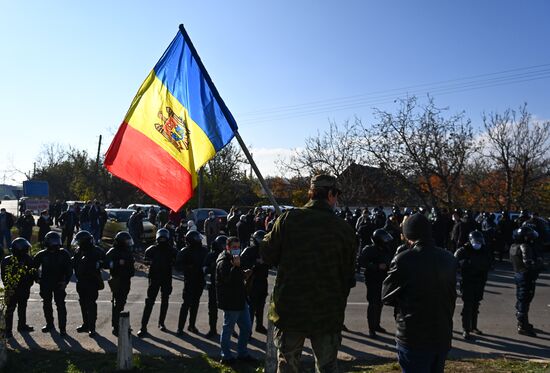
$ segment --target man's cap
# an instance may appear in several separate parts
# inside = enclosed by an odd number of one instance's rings
[[[403,234],[408,240],[415,241],[430,241],[432,238],[432,228],[430,223],[424,214],[416,213],[407,218],[403,225]]]
[[[324,174],[318,174],[320,175],[315,175],[311,180],[311,188],[315,189],[316,188],[338,188],[336,178],[332,176]]]

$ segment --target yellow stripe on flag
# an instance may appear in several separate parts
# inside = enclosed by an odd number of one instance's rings
[[[215,149],[208,137],[200,127],[189,117],[187,109],[174,97],[152,71],[140,88],[125,118],[125,122],[148,137],[168,153],[184,167],[193,176],[193,187],[196,183],[196,171],[215,155]],[[168,109],[172,109],[174,116],[181,118],[187,127],[184,141],[171,141],[161,132],[156,127],[164,127],[171,114]]]

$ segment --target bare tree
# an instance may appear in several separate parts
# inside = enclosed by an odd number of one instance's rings
[[[445,109],[436,107],[432,98],[428,96],[428,104],[420,106],[415,96],[398,101],[400,106],[397,112],[393,113],[376,109],[375,114],[378,120],[373,126],[366,126],[359,122],[364,132],[362,142],[367,152],[365,162],[381,168],[414,191],[425,204],[429,202],[432,206],[445,205],[451,207],[456,201],[456,196],[466,161],[474,149],[473,134],[470,120],[461,113],[447,117],[442,116]]]
[[[329,121],[329,128],[323,132],[318,131],[317,135],[306,138],[304,148],[295,151],[289,160],[279,159],[278,164],[279,170],[284,174],[290,173],[298,177],[307,177],[321,173],[326,173],[331,174],[338,178],[343,192],[342,201],[345,203],[356,200],[357,193],[360,193],[360,188],[363,183],[357,180],[351,180],[346,176],[353,175],[344,172],[361,158],[362,152],[361,145],[358,140],[359,128],[356,122],[345,121],[342,125],[338,125],[335,121]]]
[[[488,162],[491,171],[495,176],[503,178],[504,190],[494,196],[496,200],[502,200],[504,206],[507,210],[526,207],[529,203],[532,207],[537,202],[531,201],[534,197],[533,188],[542,181],[550,176],[550,121],[534,121],[531,114],[527,110],[527,105],[523,104],[518,111],[507,109],[502,114],[496,113],[484,114],[483,122],[486,133],[480,153]]]

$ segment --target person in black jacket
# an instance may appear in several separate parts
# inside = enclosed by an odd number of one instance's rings
[[[176,251],[170,236],[170,232],[164,228],[160,228],[156,234],[156,244],[149,247],[145,252],[145,260],[150,263],[149,271],[148,275],[149,281],[147,292],[147,296],[141,322],[141,328],[136,335],[141,338],[147,335],[147,326],[159,289],[161,293],[161,302],[158,326],[162,332],[167,330],[164,323],[168,309],[169,301],[169,297],[172,291],[172,269],[176,255]]]
[[[77,213],[75,211],[75,205],[71,206],[59,216],[58,223],[62,229],[62,233],[61,238],[63,244],[66,244],[66,248],[70,248],[73,238],[75,227],[79,225]]]
[[[237,230],[238,234],[238,238],[241,244],[242,245],[243,245],[242,249],[244,249],[245,245],[249,242],[252,231],[251,228],[251,224],[247,219],[248,215],[244,215],[244,214],[240,216],[239,221],[236,225]]]
[[[510,260],[512,263],[515,274],[516,292],[516,307],[517,329],[519,334],[531,336],[536,336],[533,325],[529,323],[529,319],[528,315],[531,301],[533,300],[538,276],[543,267],[543,263],[542,258],[538,252],[535,242],[539,235],[533,227],[529,226],[523,226],[514,232],[515,242],[510,248]]]
[[[24,238],[30,242],[31,240],[33,227],[35,226],[35,221],[31,211],[31,210],[26,209],[28,210],[25,210],[24,215],[18,218],[17,222],[17,226],[20,232],[20,236]]]
[[[118,336],[120,314],[123,310],[126,303],[127,297],[130,290],[131,280],[135,273],[134,260],[131,249],[134,244],[133,240],[129,233],[124,230],[116,234],[113,247],[107,252],[105,260],[105,268],[110,269],[110,278],[108,282],[112,292],[112,333],[116,336]]]
[[[265,230],[259,230],[254,232],[250,239],[250,245],[241,253],[241,262],[243,270],[250,270],[250,274],[246,282],[247,293],[251,324],[252,326],[255,316],[256,320],[256,332],[263,334],[267,334],[267,330],[263,323],[263,317],[265,304],[268,293],[268,282],[269,266],[261,259],[259,251],[260,243],[266,234]]]
[[[31,245],[25,238],[17,238],[11,243],[11,247],[12,254],[2,259],[0,266],[1,274],[1,278],[4,285],[4,297],[6,306],[5,315],[5,338],[12,338],[13,314],[16,307],[18,312],[18,325],[17,330],[20,332],[33,332],[34,328],[26,324],[26,314],[27,302],[30,295],[30,290],[36,276],[36,272],[33,266],[33,260],[29,253]]]
[[[65,303],[66,294],[65,289],[71,278],[73,271],[70,256],[66,250],[62,248],[62,243],[60,235],[56,232],[52,231],[46,234],[43,243],[45,249],[38,252],[34,258],[34,267],[41,270],[41,274],[39,279],[40,289],[40,295],[43,300],[43,308],[46,324],[41,331],[45,333],[50,332],[54,327],[52,299],[55,301],[58,315],[59,331],[61,336],[66,336],[66,329],[67,313]]]
[[[216,266],[216,261],[220,253],[224,251],[227,243],[227,236],[221,235],[214,239],[211,245],[211,248],[205,259],[203,266],[203,271],[207,276],[208,300],[209,332],[205,335],[210,338],[217,335],[217,327],[218,311],[216,293],[216,282],[215,278]]]
[[[38,242],[42,242],[46,234],[51,231],[51,230],[50,226],[54,224],[51,218],[48,214],[48,210],[43,210],[45,211],[42,211],[40,216],[37,220],[36,224],[39,228],[38,237]]]
[[[485,244],[484,234],[477,230],[470,233],[469,238],[469,242],[455,252],[455,256],[459,264],[462,277],[461,286],[461,291],[463,303],[462,317],[463,337],[468,340],[472,339],[471,333],[482,334],[477,325],[480,302],[483,298],[484,289],[487,279],[488,272],[491,266],[491,253]]]
[[[96,331],[95,331],[97,316],[97,301],[99,290],[104,289],[104,284],[101,275],[101,269],[104,266],[105,254],[103,250],[95,245],[93,236],[90,232],[82,230],[75,235],[74,241],[77,247],[75,254],[72,259],[77,282],[76,289],[79,296],[79,302],[82,314],[83,322],[76,330],[79,334],[87,332],[90,337],[96,337]]]
[[[202,235],[197,231],[191,231],[186,234],[186,247],[179,251],[176,258],[176,269],[184,274],[184,287],[182,296],[183,300],[180,310],[178,322],[177,334],[181,336],[189,313],[189,324],[187,330],[198,335],[199,332],[195,324],[201,297],[205,284],[205,280],[203,270],[203,265],[208,251],[202,245]]]
[[[393,237],[383,229],[376,229],[372,235],[372,240],[373,244],[365,246],[360,253],[358,261],[359,267],[365,268],[364,274],[365,282],[367,289],[367,299],[368,303],[367,316],[370,338],[376,338],[376,332],[386,333],[386,330],[380,326],[381,313],[383,304],[381,299],[382,285],[387,273],[393,254],[391,246],[393,242]]]
[[[236,323],[239,327],[239,331],[237,351],[239,360],[250,361],[256,361],[249,354],[247,346],[251,333],[251,327],[250,314],[246,300],[245,277],[250,273],[250,269],[245,273],[241,267],[240,252],[240,243],[238,237],[228,237],[226,250],[219,255],[216,261],[216,284],[218,308],[223,310],[224,321],[220,338],[221,352],[221,364],[230,365],[235,361],[230,349],[230,339]]]
[[[395,256],[390,266],[387,278],[383,282],[382,298],[385,305],[397,307],[397,331],[396,335],[398,356],[398,360],[404,372],[443,372],[446,358],[451,346],[453,318],[456,299],[456,277],[457,263],[453,255],[433,244],[431,225],[425,216],[417,213],[407,218],[403,224],[403,234],[410,248]]]
[[[0,259],[4,258],[4,243],[8,248],[12,242],[11,233],[11,229],[15,222],[15,218],[11,213],[7,212],[5,208],[1,208],[0,211]]]

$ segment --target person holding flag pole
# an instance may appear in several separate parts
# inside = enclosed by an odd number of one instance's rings
[[[280,215],[279,207],[238,132],[236,121],[220,96],[190,39],[183,25],[180,24],[178,33],[139,89],[105,156],[104,164],[108,171],[120,178],[134,185],[163,205],[177,212],[191,198],[198,183],[198,171],[235,137],[240,145],[277,212]],[[276,368],[271,326],[268,335],[268,348],[266,360],[266,372],[274,372]]]

